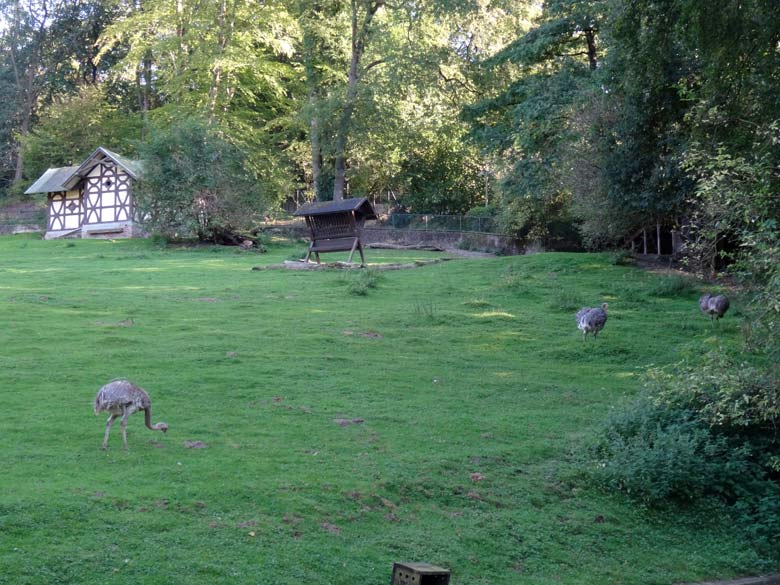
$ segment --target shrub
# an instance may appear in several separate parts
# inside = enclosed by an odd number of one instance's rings
[[[245,153],[226,141],[214,128],[202,121],[191,119],[170,128],[153,132],[148,139],[139,145],[139,154],[144,163],[144,170],[137,187],[136,200],[139,215],[148,231],[175,238],[198,236],[199,240],[223,243],[237,243],[235,234],[247,230],[258,218],[262,217],[266,208],[264,193],[258,191],[261,184],[249,169]]]
[[[612,253],[611,261],[613,265],[619,266],[623,266],[634,265],[636,261],[631,252],[625,249],[619,249]]]
[[[622,491],[652,506],[667,500],[690,500],[701,497],[713,497],[730,507],[738,519],[757,540],[769,542],[780,526],[780,435],[777,431],[780,424],[780,381],[773,369],[759,368],[740,361],[715,350],[695,364],[681,364],[671,371],[650,371],[644,391],[635,401],[615,412],[606,422],[591,452],[596,464],[592,476],[602,485]]]
[[[721,495],[732,500],[740,482],[751,468],[749,449],[742,447],[732,451],[725,437],[716,435],[690,411],[667,409],[657,404],[646,394],[633,403],[612,415],[607,421],[600,441],[594,450],[597,464],[595,476],[603,485],[622,491],[646,504],[655,505],[669,499],[692,500],[708,495]]]

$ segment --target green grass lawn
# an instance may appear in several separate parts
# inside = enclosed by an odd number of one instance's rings
[[[389,584],[393,561],[426,561],[452,569],[452,584],[661,584],[763,572],[774,567],[738,535],[718,508],[647,510],[588,486],[579,467],[584,444],[612,408],[638,390],[644,370],[703,353],[715,343],[739,342],[738,306],[715,329],[698,311],[696,289],[675,290],[669,278],[611,264],[607,255],[561,254],[451,261],[409,270],[381,272],[366,295],[353,294],[357,272],[251,271],[251,267],[299,256],[305,246],[272,246],[268,254],[238,253],[234,248],[158,249],[145,241],[41,241],[29,236],[0,237],[0,583],[129,583]],[[107,452],[100,450],[106,415],[94,416],[91,402],[101,385],[119,376],[133,380],[152,395],[154,420],[170,424],[168,435],[147,430],[139,413],[128,423],[129,452],[122,451],[119,424],[114,427]],[[581,305],[609,302],[609,322],[599,339],[583,341],[572,316]],[[435,253],[368,250],[370,264],[438,257]],[[206,449],[186,448],[185,441],[202,441]]]

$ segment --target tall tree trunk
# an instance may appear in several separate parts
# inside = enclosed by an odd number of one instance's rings
[[[589,64],[589,68],[592,70],[596,70],[598,65],[597,61],[596,36],[596,30],[592,29],[586,29],[584,35],[586,40],[587,48],[587,53]]]
[[[322,155],[320,135],[320,125],[319,114],[316,108],[316,104],[317,100],[314,87],[310,87],[309,102],[312,109],[310,124],[311,164],[312,162],[312,185],[315,196],[315,200],[320,200],[320,191],[322,159]]]
[[[43,52],[42,47],[47,38],[49,19],[49,4],[44,0],[35,8],[30,3],[28,16],[36,26],[27,40],[32,46],[31,52],[26,59],[17,57],[17,50],[23,43],[19,38],[19,34],[22,29],[22,10],[20,2],[16,0],[13,6],[13,15],[12,20],[9,24],[11,44],[8,52],[14,76],[17,109],[17,113],[20,121],[18,130],[20,138],[16,145],[15,154],[14,184],[21,182],[24,177],[24,163],[23,140],[29,134],[38,96],[40,90],[36,78],[36,71],[44,68],[41,60]]]
[[[359,70],[360,62],[363,55],[370,32],[370,27],[374,16],[380,7],[384,5],[384,0],[370,0],[366,5],[366,10],[362,23],[358,24],[359,0],[351,0],[352,14],[352,48],[346,96],[336,133],[334,148],[334,186],[333,201],[344,199],[346,166],[346,146],[352,120],[360,77]]]
[[[318,77],[315,64],[316,46],[317,42],[314,34],[308,27],[304,27],[303,45],[304,49],[304,63],[308,93],[308,101],[310,113],[310,143],[312,174],[312,188],[316,201],[321,199],[322,154],[321,141],[320,112],[318,107],[319,97],[318,89],[322,81]],[[316,6],[314,12],[316,13]]]
[[[219,93],[223,80],[223,71],[220,61],[227,47],[230,42],[235,21],[235,3],[232,4],[232,9],[229,15],[227,0],[221,0],[219,8],[218,19],[217,54],[216,62],[211,71],[212,75],[211,85],[209,91],[209,122],[213,123],[215,119]]]

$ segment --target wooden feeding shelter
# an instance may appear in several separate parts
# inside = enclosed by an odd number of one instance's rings
[[[319,252],[350,251],[348,262],[352,261],[355,250],[359,251],[361,259],[361,266],[365,266],[365,260],[361,238],[365,221],[377,217],[368,199],[364,198],[352,198],[338,201],[318,202],[310,202],[300,207],[293,215],[304,217],[311,233],[311,242],[304,262],[308,262],[312,252],[320,264]]]

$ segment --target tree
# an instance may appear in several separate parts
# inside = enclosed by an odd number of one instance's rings
[[[574,2],[553,1],[546,4],[534,27],[483,62],[483,67],[507,82],[501,88],[486,87],[488,96],[464,108],[464,118],[472,124],[471,136],[482,149],[494,158],[502,209],[501,218],[504,228],[518,235],[533,239],[546,237],[551,221],[568,217],[571,191],[565,180],[570,164],[566,147],[572,136],[571,120],[582,104],[582,96],[598,84],[599,34],[604,17],[604,2],[600,0],[578,0]]]
[[[28,135],[34,126],[39,109],[57,96],[77,90],[81,85],[98,83],[106,68],[96,62],[95,42],[100,31],[116,14],[118,0],[32,0],[25,2],[18,0],[4,0],[0,5],[0,15],[6,23],[0,38],[0,74],[11,102],[5,104],[12,130],[13,182],[20,183],[25,177],[24,151],[20,144]]]
[[[50,167],[78,164],[99,145],[132,157],[136,154],[136,142],[141,139],[142,119],[138,114],[129,113],[108,101],[103,88],[95,86],[85,86],[78,93],[56,98],[40,112],[40,119],[33,129],[22,141],[24,156],[30,176],[37,177]]]
[[[149,231],[176,238],[197,237],[201,240],[233,243],[252,228],[254,222],[261,219],[267,208],[261,184],[249,169],[244,153],[224,139],[214,127],[203,120],[191,119],[167,128],[153,131],[148,139],[139,145],[139,155],[143,165],[143,172],[136,188],[136,205],[139,220]]]
[[[106,29],[101,37],[102,55],[116,45],[127,45],[127,54],[113,70],[128,80],[136,80],[146,116],[151,125],[159,128],[194,117],[203,119],[220,132],[223,139],[246,152],[246,163],[268,188],[265,193],[277,200],[292,190],[295,180],[292,168],[297,129],[292,119],[299,102],[301,78],[291,60],[298,32],[296,23],[288,14],[284,5],[276,2],[260,3],[249,0],[221,0],[217,2],[147,0]]]

